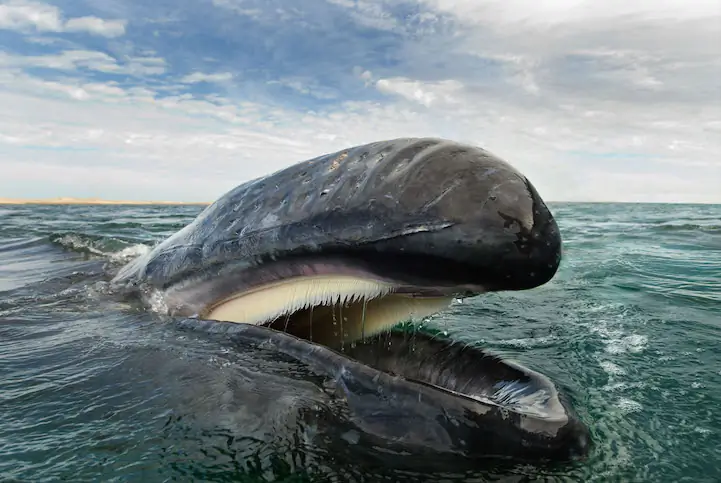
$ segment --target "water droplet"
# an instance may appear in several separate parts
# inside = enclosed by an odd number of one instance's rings
[[[313,324],[312,325],[313,315],[313,306],[311,305],[309,312],[309,339],[312,343],[313,339],[313,334],[312,330]]]

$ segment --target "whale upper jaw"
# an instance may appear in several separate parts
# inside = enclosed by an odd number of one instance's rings
[[[194,221],[121,270],[112,282],[119,285],[139,284],[161,289],[203,278],[203,274],[226,270],[258,273],[277,260],[291,265],[294,260],[339,257],[372,265],[372,271],[382,268],[394,269],[401,278],[421,278],[415,285],[476,285],[488,290],[521,290],[539,286],[553,278],[561,259],[561,237],[556,222],[535,188],[521,173],[491,153],[476,147],[434,138],[404,138],[358,146],[299,163],[267,176],[242,184],[225,194],[202,212]]]

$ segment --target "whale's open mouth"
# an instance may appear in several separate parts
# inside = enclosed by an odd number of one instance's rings
[[[263,270],[264,284],[250,286],[240,291],[227,290],[225,296],[205,304],[197,315],[201,319],[267,327],[330,349],[382,372],[428,386],[453,396],[469,398],[484,404],[503,407],[508,410],[537,418],[554,419],[562,423],[568,420],[552,384],[544,376],[470,348],[462,349],[462,345],[425,339],[422,350],[417,350],[401,332],[392,329],[401,323],[410,322],[409,326],[448,308],[457,294],[481,293],[482,287],[445,287],[441,282],[434,285],[414,285],[406,280],[379,275],[383,270],[377,266],[373,271],[345,262],[326,260],[322,265],[309,262],[295,262],[291,270],[286,262],[276,262]],[[228,282],[219,284],[220,278],[213,278],[213,286],[228,286]],[[292,273],[296,275],[277,279],[278,273]]]
[[[254,270],[235,271],[230,266],[197,280],[169,287],[165,293],[171,305],[176,306],[175,315],[193,315],[202,319],[267,327],[328,348],[372,366],[379,370],[438,387],[456,394],[499,402],[504,399],[493,394],[513,381],[520,381],[519,376],[507,377],[496,387],[481,387],[477,384],[460,383],[455,369],[471,364],[483,378],[488,379],[491,368],[499,375],[501,366],[488,365],[484,362],[475,363],[472,359],[458,353],[455,361],[441,360],[438,353],[427,360],[426,370],[418,369],[425,363],[410,353],[393,351],[394,364],[382,363],[368,350],[401,323],[415,324],[448,308],[455,297],[482,294],[485,287],[464,282],[453,266],[436,259],[414,259],[410,261],[398,256],[380,261],[376,258],[326,256],[280,260],[260,265]],[[435,267],[444,267],[444,275],[434,272]],[[432,363],[436,365],[439,374],[431,374]],[[516,410],[523,411],[522,406],[516,403]]]
[[[484,293],[484,287],[463,279],[449,263],[429,258],[383,258],[356,255],[288,258],[260,264],[252,269],[244,267],[241,271],[231,265],[204,274],[200,277],[171,285],[163,291],[173,315],[194,315],[204,319],[266,326],[336,350],[354,342],[386,331],[401,322],[418,321],[447,308],[455,296]],[[436,273],[438,265],[444,267],[445,273]]]
[[[522,452],[523,456],[537,455],[565,459],[586,456],[588,441],[587,432],[570,414],[554,384],[546,376],[522,366],[444,337],[435,337],[408,323],[399,329],[399,322],[417,322],[448,307],[459,290],[444,287],[416,286],[371,275],[345,266],[345,273],[326,273],[285,278],[230,294],[206,306],[197,316],[204,320],[227,322],[250,328],[241,333],[276,345],[275,350],[288,353],[330,372],[350,404],[358,397],[357,392],[371,391],[374,395],[380,386],[391,384],[393,393],[415,404],[423,400],[450,421],[445,428],[488,440],[466,441],[467,447],[457,449],[462,452],[478,447],[468,453],[489,456]],[[421,443],[432,447],[439,442],[432,439]],[[415,437],[405,443],[419,443]],[[350,389],[348,384],[364,386]],[[380,430],[372,424],[370,432]],[[424,411],[422,405],[412,411]],[[366,423],[364,415],[357,420]]]
[[[283,280],[242,293],[221,301],[208,308],[202,316],[212,320],[247,323],[266,326],[336,349],[388,330],[400,322],[417,321],[442,310],[450,305],[453,297],[437,291],[433,293],[419,289],[415,291],[383,281],[359,278],[347,275],[318,275]]]

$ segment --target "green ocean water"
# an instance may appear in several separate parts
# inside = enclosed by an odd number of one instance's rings
[[[490,294],[456,303],[449,312],[427,321],[426,325],[514,360],[549,376],[571,399],[578,414],[591,429],[595,445],[587,460],[550,470],[527,465],[469,473],[431,475],[388,467],[368,469],[363,463],[334,453],[308,454],[299,446],[274,444],[267,425],[254,424],[264,408],[252,408],[256,419],[245,417],[229,395],[250,391],[243,357],[214,340],[184,333],[167,320],[107,295],[105,270],[132,259],[193,219],[200,207],[0,206],[0,481],[560,481],[719,482],[721,473],[721,206],[634,204],[550,204],[564,237],[564,259],[556,277],[548,285],[525,292]]]

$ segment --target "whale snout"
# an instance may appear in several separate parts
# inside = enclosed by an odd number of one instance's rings
[[[526,182],[526,187],[530,201],[528,210],[523,214],[529,221],[524,225],[520,219],[510,217],[501,209],[497,211],[498,216],[504,219],[504,230],[510,231],[509,236],[504,238],[496,249],[501,257],[505,258],[504,264],[494,266],[505,273],[500,279],[498,289],[523,290],[538,287],[550,281],[555,275],[559,267],[562,257],[562,240],[560,231],[556,221],[546,205],[530,182]]]
[[[426,273],[437,271],[434,275],[438,280],[446,278],[448,282],[460,287],[465,286],[472,292],[507,290],[523,290],[538,287],[550,281],[557,272],[562,256],[562,243],[560,231],[555,219],[536,189],[525,176],[500,159],[483,150],[455,146],[431,150],[423,157],[418,154],[414,172],[409,172],[396,189],[396,198],[406,200],[404,213],[394,212],[389,218],[418,216],[419,212],[432,225],[440,228],[387,240],[374,244],[375,250],[402,255],[418,255],[434,262],[423,263]],[[434,190],[429,189],[428,179],[435,180]]]

